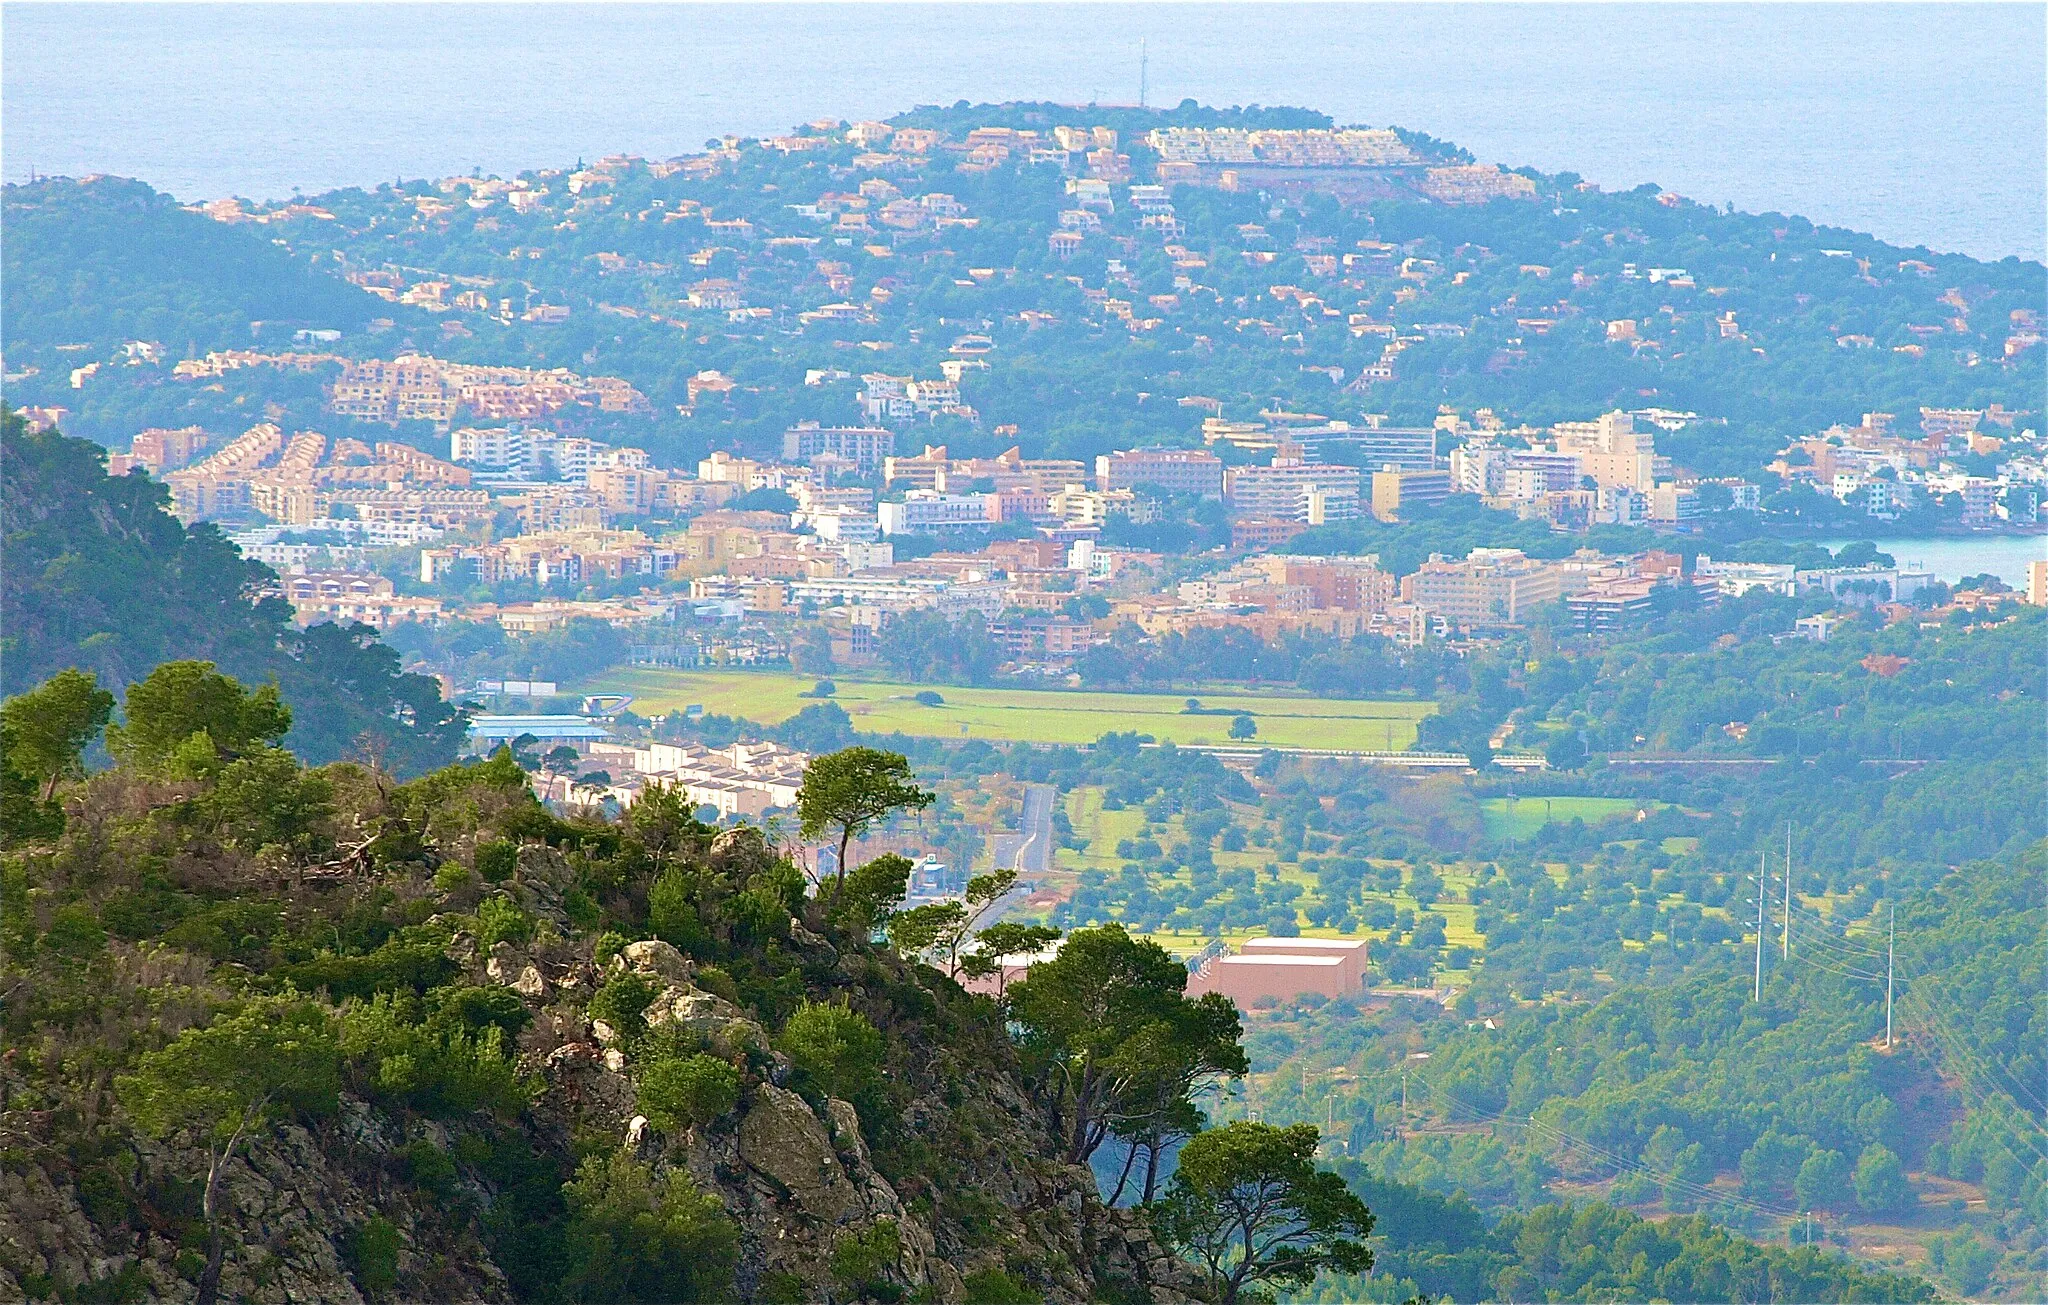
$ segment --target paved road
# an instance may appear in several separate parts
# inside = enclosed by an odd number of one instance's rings
[[[1052,869],[1055,840],[1052,819],[1057,792],[1050,784],[1028,784],[1025,789],[1020,827],[1021,842],[1017,850],[1015,864],[1020,873],[1043,873]]]

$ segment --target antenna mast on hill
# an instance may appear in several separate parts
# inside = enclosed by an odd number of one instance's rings
[[[1148,46],[1146,40],[1141,39],[1141,66],[1140,89],[1138,104],[1141,109],[1146,107],[1148,92]]]
[[[1789,942],[1792,899],[1792,829],[1788,820],[1787,830],[1785,872],[1785,892],[1782,943],[1782,958],[1789,960]]]
[[[1760,852],[1759,861],[1757,912],[1757,933],[1753,1001],[1760,1001],[1765,926],[1764,915],[1764,899],[1767,880],[1767,854]]]
[[[1890,909],[1887,948],[1886,1047],[1889,1051],[1893,1046],[1893,1013],[1894,973],[1893,956],[1896,932],[1896,918],[1895,905],[1890,905]]]

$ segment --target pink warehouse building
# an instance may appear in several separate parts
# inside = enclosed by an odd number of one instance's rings
[[[1246,1010],[1263,997],[1286,1003],[1310,992],[1329,998],[1353,995],[1363,990],[1368,946],[1363,940],[1327,938],[1263,938],[1247,939],[1241,954],[1214,957],[1189,979],[1188,991],[1191,996],[1213,991],[1222,993]]]

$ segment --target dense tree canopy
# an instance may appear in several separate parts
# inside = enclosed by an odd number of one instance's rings
[[[429,677],[400,673],[397,656],[366,627],[324,624],[298,629],[269,569],[247,560],[211,525],[184,526],[169,512],[165,488],[144,476],[109,477],[99,447],[51,431],[29,432],[17,413],[8,411],[0,435],[0,462],[7,468],[0,499],[7,563],[0,585],[0,688],[17,693],[69,667],[90,671],[106,686],[128,686],[166,660],[203,660],[250,684],[272,683],[285,707],[298,706],[286,746],[314,761],[372,753],[398,772],[414,773],[451,760],[463,736],[463,722]]]

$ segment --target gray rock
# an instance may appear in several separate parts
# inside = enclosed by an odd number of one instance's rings
[[[752,1170],[774,1181],[808,1216],[828,1224],[838,1223],[855,1209],[858,1194],[840,1163],[823,1125],[799,1095],[765,1084],[757,1089],[739,1129],[739,1156]]]
[[[829,1098],[826,1105],[827,1117],[831,1127],[833,1139],[840,1153],[852,1164],[866,1166],[869,1162],[868,1151],[862,1135],[857,1111],[850,1103],[836,1098]]]

